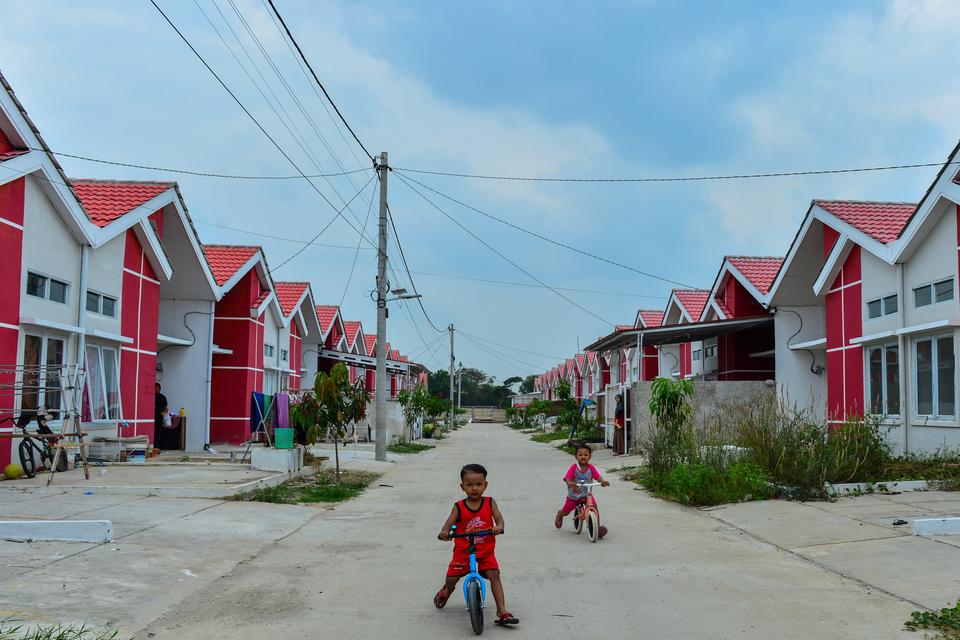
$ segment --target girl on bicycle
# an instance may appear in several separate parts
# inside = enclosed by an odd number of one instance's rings
[[[572,464],[563,478],[568,487],[568,493],[563,505],[556,515],[555,525],[558,530],[562,527],[564,517],[570,514],[587,494],[587,490],[576,485],[599,481],[603,487],[609,486],[609,482],[604,480],[597,468],[590,463],[592,456],[592,450],[588,445],[581,443],[576,445],[575,452],[576,463]],[[605,533],[605,527],[601,527],[601,538]]]

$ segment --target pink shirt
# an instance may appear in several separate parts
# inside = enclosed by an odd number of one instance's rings
[[[585,471],[580,470],[579,464],[574,463],[568,470],[564,478],[565,481],[573,481],[576,483],[588,483],[592,481],[603,481],[601,474],[592,464],[588,464]],[[568,496],[570,499],[577,500],[584,497],[588,489],[575,487],[571,488],[568,487]]]

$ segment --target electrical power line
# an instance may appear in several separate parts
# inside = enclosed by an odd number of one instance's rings
[[[443,274],[414,270],[410,273],[431,277],[443,278],[477,282],[484,283],[508,286],[543,289],[551,288],[563,291],[626,297],[642,298],[660,300],[665,302],[668,298],[665,296],[658,296],[601,290],[566,287],[551,285],[548,288],[538,284],[470,277],[459,275]]]
[[[282,267],[301,254],[333,224],[337,217],[342,217],[342,211],[348,207],[351,202],[362,193],[373,180],[373,175],[350,200],[346,203],[342,209],[337,210],[337,215],[330,219],[327,224],[304,245],[290,256],[275,267],[274,270],[277,270]],[[360,231],[360,239],[363,240],[364,234]]]
[[[623,178],[595,178],[509,176],[473,174],[395,167],[395,171],[400,171],[441,176],[488,180],[511,181],[568,183],[639,183],[717,181],[799,176],[873,172],[944,166],[945,162],[935,162],[866,167],[753,173],[721,175]],[[946,164],[960,164],[959,160]]]
[[[268,0],[270,6],[274,14],[281,24],[290,40],[295,47],[301,58],[309,70],[313,78],[322,91],[333,108],[354,139],[371,161],[374,162],[374,157],[367,149],[360,140],[341,112],[320,80],[310,64],[286,23],[274,4],[273,0]]]
[[[485,346],[481,343],[473,340],[467,336],[463,336],[466,341],[485,352],[489,355],[513,368],[518,369],[531,371],[535,372],[540,370],[541,367],[517,360],[502,353]]]
[[[311,243],[307,241],[253,231],[216,223],[201,219],[193,218],[195,223],[236,232],[275,240],[300,244],[304,244],[316,247],[343,249],[353,251],[357,250],[354,245],[346,245],[315,242]],[[375,250],[375,248],[369,247],[361,247],[361,250]]]
[[[305,173],[283,148],[276,141],[257,119],[239,99],[207,62],[199,52],[167,15],[157,3],[156,0],[149,0],[168,24],[204,66],[262,133],[294,168],[301,177],[305,179],[316,192],[336,213],[336,217],[340,217],[357,232],[363,235],[342,213],[312,181],[308,179]],[[332,219],[328,226],[332,224]]]
[[[469,235],[482,244],[489,250],[497,255],[523,273],[543,286],[549,289],[558,296],[587,314],[613,327],[615,324],[601,317],[557,290],[551,287],[514,261],[488,243],[457,220],[409,183],[402,174],[397,173],[402,183],[412,190],[429,204]]]
[[[342,306],[348,292],[355,270],[360,251],[363,243],[363,236],[359,236],[351,267],[349,275],[340,300],[339,306]],[[363,230],[365,231],[372,209],[373,202],[377,192],[374,188],[371,193],[367,214],[364,220]]]
[[[544,358],[553,361],[566,359],[557,356],[553,356],[521,349],[490,340],[467,332],[458,328],[458,332],[477,340],[504,348],[513,351],[515,351]]]
[[[692,288],[691,286],[665,277],[650,273],[622,263],[606,258],[602,256],[553,239],[486,212],[431,187],[409,176],[405,176],[398,168],[393,171],[403,180],[409,180],[434,193],[476,213],[519,231],[549,243],[588,257],[628,270],[643,276],[686,288]]]
[[[439,333],[443,333],[447,330],[438,328],[432,320],[426,310],[423,304],[419,293],[411,275],[411,271],[407,262],[399,237],[392,213],[388,204],[387,209],[388,217],[392,228],[394,232],[394,238],[410,283],[417,301],[424,316],[432,328]]]
[[[349,175],[369,171],[369,168],[365,168],[335,173],[299,175],[251,175],[210,172],[179,168],[162,167],[102,159],[50,150],[49,153],[55,156],[75,159],[87,162],[146,170],[222,179],[243,180],[279,181],[288,180],[300,180],[312,178],[335,177]],[[26,147],[30,150],[45,153],[49,150],[38,148]]]

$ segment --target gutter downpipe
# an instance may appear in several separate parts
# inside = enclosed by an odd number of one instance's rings
[[[204,444],[208,448],[210,444],[211,401],[212,385],[212,362],[214,338],[215,312],[216,300],[210,300],[209,325],[209,331],[207,343],[206,390],[204,405]]]
[[[911,396],[907,371],[907,364],[909,357],[909,346],[907,336],[901,334],[898,338],[898,372],[901,383],[900,412],[901,427],[903,431],[903,442],[904,454],[909,454],[909,428]],[[898,314],[898,328],[903,329],[906,325],[905,315],[907,307],[905,293],[904,275],[903,271],[904,267],[902,262],[897,264],[897,280],[900,312]]]
[[[77,325],[80,330],[77,341],[75,380],[79,379],[82,383],[78,394],[79,402],[76,408],[79,418],[82,413],[85,373],[85,360],[86,300],[88,285],[89,261],[91,246],[84,243],[81,247],[80,282],[78,289],[78,300]],[[118,437],[120,435],[122,418],[122,414],[116,425]],[[80,371],[84,371],[84,375],[80,375]]]

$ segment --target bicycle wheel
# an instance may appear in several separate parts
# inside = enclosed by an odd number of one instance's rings
[[[64,472],[68,470],[68,462],[66,450],[61,449],[59,459],[57,460],[56,471],[59,472]],[[53,459],[56,455],[56,449],[52,447],[49,453],[50,459],[50,466],[52,467],[53,463]]]
[[[36,464],[33,455],[32,441],[28,439],[25,439],[20,442],[18,449],[20,462],[25,476],[28,478],[34,478],[36,475]]]
[[[586,518],[587,522],[587,529],[588,537],[591,543],[595,543],[597,541],[599,534],[599,518],[597,513],[592,509],[588,511]]]
[[[573,522],[573,526],[577,535],[579,535],[583,529],[583,519],[581,510],[578,508],[574,513]]]
[[[483,631],[484,623],[481,593],[481,589],[479,581],[473,579],[468,586],[467,601],[471,624],[475,634],[480,635]]]

